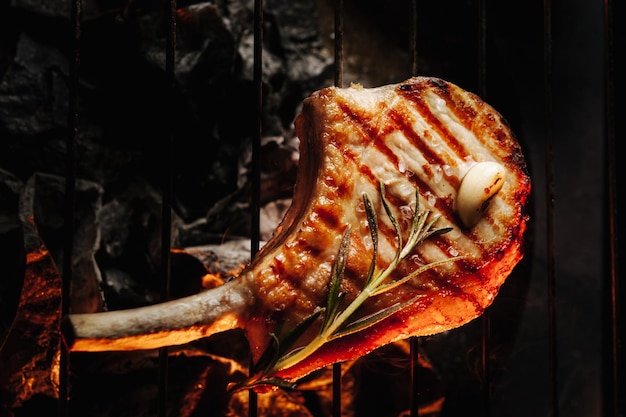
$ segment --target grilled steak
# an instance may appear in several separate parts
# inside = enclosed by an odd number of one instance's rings
[[[373,244],[362,195],[368,195],[378,219],[378,251],[375,264],[382,270],[392,262],[399,244],[393,222],[385,214],[379,183],[384,184],[385,198],[406,238],[414,210],[429,210],[438,215],[437,227],[452,227],[451,231],[426,240],[394,270],[388,281],[399,280],[424,264],[462,256],[457,260],[434,267],[387,292],[367,299],[356,314],[362,318],[411,299],[402,309],[362,331],[330,341],[302,361],[276,374],[291,381],[331,363],[357,358],[381,346],[409,336],[428,335],[455,328],[481,315],[493,300],[507,277],[523,255],[523,238],[527,220],[524,208],[531,187],[520,146],[501,115],[477,96],[439,78],[415,77],[402,83],[375,88],[323,88],[306,99],[294,126],[301,141],[301,159],[292,205],[270,241],[239,276],[221,286],[190,297],[132,310],[68,316],[65,323],[66,340],[73,350],[90,351],[144,349],[183,343],[232,328],[244,328],[255,360],[260,358],[277,329],[293,329],[326,303],[331,273],[345,230],[351,228],[342,285],[343,303],[351,302],[363,288],[372,259]],[[320,326],[314,324],[300,336],[297,344],[307,344]],[[416,208],[414,190],[420,191]]]

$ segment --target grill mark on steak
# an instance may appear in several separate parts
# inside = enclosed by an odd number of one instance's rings
[[[387,111],[392,113],[393,109],[385,108],[385,112],[379,117],[385,117],[387,129],[383,130],[378,129],[370,122],[368,118],[358,114],[353,107],[349,107],[343,100],[339,100],[339,108],[353,123],[362,132],[358,137],[370,139],[361,141],[367,143],[372,143],[378,151],[382,154],[398,169],[400,157],[387,146],[382,135],[386,135],[390,131],[400,131],[408,138],[417,136],[410,125],[405,122],[400,124],[392,117],[387,117]],[[450,223],[455,223],[456,215],[450,206],[444,200],[437,198],[434,204],[436,210]],[[454,164],[453,159],[446,161],[435,156],[435,152],[425,143],[419,140],[409,141],[423,153],[431,154],[431,161],[439,165],[450,163]],[[403,173],[404,177],[408,180],[422,192],[435,194],[429,183],[414,175]],[[451,257],[452,241],[444,235],[433,237],[430,242],[438,246],[441,251]],[[379,227],[382,233],[389,242],[395,242],[395,229],[381,223]],[[461,273],[466,273],[473,268],[473,262],[466,260],[457,261],[457,266]],[[398,207],[406,205],[406,201],[392,194],[386,196],[392,206]],[[376,187],[378,180],[368,168],[367,173],[369,181]],[[357,155],[349,154],[350,159],[361,167]],[[470,241],[467,231],[460,231]],[[441,278],[441,273],[436,275]]]
[[[472,134],[471,141],[477,141],[479,146],[489,152],[500,157],[505,161],[512,160],[514,165],[513,169],[520,165],[517,159],[520,152],[512,152],[512,155],[501,155],[502,150],[497,147],[502,145],[496,141],[503,141],[508,137],[502,126],[498,124],[495,131],[492,126],[496,122],[505,125],[506,123],[501,116],[495,114],[484,108],[485,104],[480,101],[477,96],[467,92],[465,99],[455,92],[451,92],[449,88],[437,85],[437,89],[431,94],[438,94],[439,98],[445,101],[446,107],[457,119],[460,124]],[[447,163],[452,164],[459,158],[467,159],[470,155],[449,129],[443,127],[436,115],[430,111],[429,102],[421,95],[416,85],[409,89],[399,87],[397,91],[410,98],[413,103],[419,105],[419,114],[428,121],[431,127],[435,127],[441,137],[456,153]],[[496,211],[483,215],[484,223],[489,224],[492,229],[496,227],[498,222],[495,217]],[[470,230],[464,229],[464,233],[472,241],[479,241],[481,237],[481,232],[477,230]],[[448,177],[449,184],[457,189],[460,182],[459,178],[455,183],[453,177]],[[406,136],[410,138],[416,136],[412,128],[404,129]],[[495,138],[495,140],[479,140],[480,135]],[[490,257],[483,253],[483,260],[487,261]],[[420,150],[428,149],[428,145],[423,149],[418,142]],[[395,120],[403,123],[401,117]],[[454,217],[454,222],[459,223]],[[441,210],[441,206],[436,207]]]
[[[413,103],[417,108],[419,113],[430,127],[439,134],[444,141],[450,146],[459,158],[464,159],[470,156],[465,147],[456,137],[432,111],[430,106],[426,101],[417,85],[412,85],[410,89],[398,88],[396,91],[405,98]],[[445,98],[438,96],[443,100]]]
[[[339,214],[336,208],[325,206],[319,206],[314,209],[314,213],[317,215],[321,222],[322,222],[328,227],[334,229],[338,229],[340,225],[340,221]]]
[[[395,168],[398,169],[399,162],[399,158],[384,142],[380,135],[380,131],[376,130],[367,120],[363,115],[356,114],[345,102],[340,102],[339,106],[342,111],[362,133],[359,137],[368,138],[378,151],[386,157],[389,162],[393,163]],[[417,176],[403,173],[403,176],[409,180],[413,185],[418,187],[423,193],[427,192],[434,193],[429,184]],[[364,172],[373,186],[376,188],[379,180],[368,167]],[[388,195],[387,197],[392,204],[396,206],[401,206],[407,203],[394,195]],[[360,166],[365,166],[358,161],[359,156],[352,154],[349,157]],[[447,207],[443,207],[444,210],[449,211]],[[363,143],[368,143],[364,139]]]
[[[408,118],[408,114],[402,114],[397,109],[389,109],[389,120],[402,132],[412,145],[419,149],[426,160],[430,165],[441,166],[448,164],[456,165],[456,161],[452,159],[448,160],[445,160],[436,153],[417,132],[414,131],[411,124],[414,120]],[[449,184],[454,187],[458,187],[460,180],[454,176],[450,176]]]
[[[381,137],[381,132],[368,123],[364,117],[359,115],[340,100],[339,107],[344,114],[361,130],[360,138],[366,138],[370,140],[361,140],[365,143],[373,143],[378,150],[390,160],[397,169],[399,157],[385,145]],[[434,268],[421,274],[421,279],[427,280],[439,287],[456,294],[463,292],[459,286],[453,284]],[[344,149],[343,156],[359,167],[360,171],[374,187],[377,187],[378,179],[368,166],[358,163],[359,156]],[[392,245],[397,245],[395,229],[385,223],[380,222],[379,227],[380,234]],[[443,236],[436,236],[429,241],[434,244],[444,253],[451,257],[451,242]],[[428,184],[415,175],[404,175],[409,180],[423,192],[433,192]],[[446,204],[436,199],[436,208],[451,222],[455,215]],[[473,263],[466,260],[460,260],[456,263],[460,274],[465,274],[474,268]],[[386,197],[392,206],[398,207],[406,205],[406,201],[392,194],[388,194]],[[410,129],[405,125],[402,129],[405,133]],[[395,128],[401,128],[394,123],[388,123]],[[347,266],[346,273],[353,274]],[[427,149],[426,145],[419,149]],[[334,143],[335,148],[339,146]]]

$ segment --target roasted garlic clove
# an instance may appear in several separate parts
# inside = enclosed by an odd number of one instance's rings
[[[457,212],[461,220],[466,227],[472,227],[478,222],[488,207],[491,200],[503,186],[505,178],[505,170],[503,166],[497,162],[487,161],[485,162],[480,162],[471,167],[463,179],[460,186],[457,194],[456,207]]]

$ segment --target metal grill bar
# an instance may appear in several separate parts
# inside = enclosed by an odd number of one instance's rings
[[[344,32],[344,16],[343,9],[344,11],[343,0],[334,0],[334,75],[334,85],[338,87],[343,87],[343,66],[344,46],[343,42]]]
[[[66,150],[65,208],[63,253],[62,300],[62,316],[70,312],[72,273],[72,261],[74,249],[73,240],[74,236],[76,189],[77,165],[77,142],[79,121],[78,102],[78,82],[80,63],[80,28],[82,4],[81,0],[75,0],[71,2],[72,48],[72,58],[70,66],[69,92],[68,103]],[[59,407],[58,412],[60,417],[67,417],[69,413],[69,387],[70,365],[70,354],[63,342],[60,349],[59,378]]]
[[[482,416],[487,417],[491,416],[491,381],[490,362],[489,358],[490,354],[490,311],[488,308],[483,314],[481,318],[481,354],[482,402]],[[478,27],[477,33],[478,45],[477,51],[478,53],[478,94],[485,100],[489,101],[487,95],[487,25],[486,0],[479,0],[477,17]]]
[[[544,135],[546,187],[545,191],[546,215],[547,300],[548,306],[548,326],[549,342],[548,346],[549,372],[550,413],[554,417],[558,417],[557,368],[557,347],[556,336],[557,332],[555,302],[555,257],[554,203],[555,197],[553,139],[553,103],[552,88],[553,84],[552,73],[552,0],[544,0],[543,17],[544,75]]]
[[[344,61],[344,11],[343,0],[334,0],[334,85],[337,87],[343,87]],[[337,363],[332,365],[332,413],[333,417],[341,417],[342,413],[341,404],[341,396],[342,384],[341,378],[342,372],[341,367],[341,363]]]
[[[253,26],[254,36],[253,79],[255,91],[255,109],[256,127],[254,136],[252,140],[251,186],[251,243],[251,260],[259,250],[260,244],[260,202],[261,198],[260,193],[261,184],[260,171],[260,159],[261,141],[263,130],[263,85],[262,74],[263,44],[264,4],[263,0],[254,0],[254,19]],[[248,412],[249,417],[256,417],[258,413],[258,398],[255,391],[249,389]],[[250,369],[252,369],[252,358],[250,358]]]
[[[263,128],[262,112],[263,110],[263,89],[262,70],[263,48],[263,33],[264,9],[263,0],[255,0],[254,5],[254,52],[253,75],[255,91],[255,121],[256,125],[255,134],[252,141],[252,152],[251,177],[252,190],[251,201],[251,258],[258,252],[260,243],[260,178],[260,151]]]
[[[419,357],[420,339],[417,337],[412,337],[409,339],[410,347],[410,383],[409,416],[414,417],[419,415]],[[409,38],[408,42],[409,48],[409,67],[411,76],[418,76],[418,64],[419,60],[418,47],[418,0],[409,0]]]
[[[607,164],[608,214],[609,282],[609,294],[607,301],[610,307],[609,313],[610,327],[608,339],[607,379],[606,402],[607,414],[616,417],[623,416],[625,412],[623,393],[624,389],[624,365],[622,356],[624,339],[623,316],[619,300],[624,294],[623,285],[620,286],[619,262],[620,234],[624,227],[623,222],[619,224],[619,211],[624,209],[624,198],[619,199],[618,186],[618,178],[623,178],[624,172],[623,164],[617,164],[618,153],[616,142],[618,131],[616,120],[617,97],[624,92],[624,83],[617,84],[615,74],[619,72],[619,67],[623,71],[626,42],[623,29],[624,19],[623,1],[620,5],[612,0],[606,0],[604,4],[605,78],[605,112]],[[620,6],[621,14],[617,11]],[[619,133],[624,134],[623,128]]]
[[[176,73],[175,66],[176,50],[177,0],[168,0],[166,11],[166,20],[169,24],[167,35],[167,39],[165,59],[165,84],[163,90],[166,96],[165,102],[168,107],[168,114],[173,116],[164,118],[164,128],[165,136],[162,142],[162,177],[161,181],[162,190],[161,234],[160,297],[161,302],[168,301],[170,297],[171,277],[171,258],[172,240],[171,231],[172,227],[173,177],[172,167],[173,163],[171,156],[173,151],[175,131],[175,122],[174,118],[175,110],[175,94],[176,84],[175,77]],[[159,349],[158,356],[159,363],[158,386],[158,417],[167,417],[168,411],[169,348],[164,347]]]

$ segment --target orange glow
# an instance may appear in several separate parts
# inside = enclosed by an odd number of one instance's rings
[[[26,262],[27,264],[31,264],[39,262],[45,260],[44,258],[48,258],[49,254],[48,250],[42,245],[35,251],[28,252],[26,255]]]
[[[206,273],[202,278],[202,287],[206,289],[214,288],[221,285],[225,282],[225,278],[236,276],[238,276],[245,267],[245,264],[240,264],[237,268],[224,272]]]

